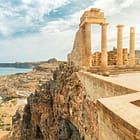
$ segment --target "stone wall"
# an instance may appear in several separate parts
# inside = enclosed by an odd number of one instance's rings
[[[96,103],[95,105],[97,109],[98,114],[97,115],[97,120],[98,136],[98,140],[140,140],[140,135],[138,127],[137,128],[132,124],[134,116],[136,120],[134,121],[139,123],[139,117],[137,118],[139,115],[138,110],[139,112],[139,107],[129,108],[133,105],[127,106],[130,101],[125,102],[128,97],[129,101],[132,97],[136,97],[137,93],[136,94],[137,91],[118,85],[102,79],[99,75],[92,74],[87,72],[77,72],[78,76],[83,86],[84,86],[89,100],[91,100]],[[109,104],[111,107],[113,106],[117,107],[113,110],[113,108],[109,109]],[[137,98],[138,100],[140,96],[140,92]],[[124,116],[128,116],[128,120],[124,120],[127,118]],[[106,106],[102,103],[106,103],[108,106]],[[119,112],[120,109],[120,113],[118,116],[117,111]],[[110,97],[111,98],[106,98],[106,97]],[[137,113],[134,115],[131,114]],[[132,120],[131,121],[131,122],[128,121]],[[123,97],[122,99],[120,98]],[[118,98],[117,100],[115,99]]]
[[[117,57],[117,50],[115,49],[113,50],[108,52],[108,65],[116,65]]]
[[[117,50],[115,49],[111,51],[108,51],[108,65],[116,65],[117,63]],[[92,56],[92,65],[95,66],[100,66],[101,62],[101,52],[95,52]],[[122,53],[123,59],[123,65],[129,64],[128,63],[128,52],[127,48],[124,48]]]
[[[109,111],[109,110],[100,104],[98,103],[99,107],[98,105],[98,121],[100,122],[99,127],[99,140],[119,140],[117,139],[122,140],[134,140],[131,135],[132,132],[127,129],[127,126],[123,125],[125,124],[124,120],[119,118],[119,117],[114,114],[114,112]]]
[[[82,66],[82,41],[81,43],[82,39],[82,34],[80,28],[76,33],[73,47],[72,51],[69,55],[68,53],[68,62],[70,63],[74,63],[75,65]]]
[[[97,101],[98,115],[99,133],[99,140],[140,140],[140,122],[139,118],[140,114],[139,107],[133,104],[132,101],[136,101],[140,99],[140,92],[136,92],[138,93],[129,94],[121,96],[114,97],[108,98],[100,99]]]
[[[127,65],[128,63],[128,50],[129,49],[125,48],[123,50],[123,65]]]
[[[135,50],[135,57],[136,65],[140,65],[140,51],[139,50]]]
[[[95,101],[96,100],[100,98],[116,96],[132,93],[137,91],[130,89],[129,89],[121,86],[104,80],[98,77],[100,76],[96,75],[95,75],[91,73],[87,72],[78,72],[78,75],[81,82],[85,88],[87,95],[88,93],[89,98]]]
[[[92,56],[92,65],[95,66],[100,66],[101,64],[101,53],[99,52],[95,52]]]

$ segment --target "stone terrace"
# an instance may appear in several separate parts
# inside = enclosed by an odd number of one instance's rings
[[[100,75],[95,74],[88,72],[87,72],[82,71],[78,73],[80,79],[85,88],[90,100],[92,100],[97,103],[98,120],[99,134],[98,136],[99,140],[131,140],[140,140],[140,88],[139,84],[140,82],[140,72],[137,71],[129,72],[121,74],[119,73],[115,75],[111,75],[107,77]]]
[[[123,140],[121,139],[130,140],[140,140],[140,107],[132,103],[135,101],[140,102],[140,92],[137,93],[120,96],[114,97],[109,98],[99,99],[97,104],[98,104],[98,118],[100,123],[99,124],[99,129],[104,131],[99,131],[99,139],[102,140],[117,140],[115,139]]]

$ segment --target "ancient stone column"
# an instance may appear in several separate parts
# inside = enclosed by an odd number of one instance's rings
[[[103,68],[107,67],[108,58],[107,55],[107,27],[108,23],[103,23],[102,25],[101,23],[102,29],[101,42],[101,67]]]
[[[122,28],[125,26],[121,25],[118,25],[117,28],[118,28],[117,37],[117,65],[123,65],[123,57],[122,54],[123,56],[122,51],[122,43],[123,45],[122,36]]]
[[[85,37],[84,35],[85,39],[84,38],[85,44],[84,42],[85,46],[85,66],[89,67],[89,65],[90,67],[92,63],[91,62],[92,51],[91,48],[91,25],[87,23],[83,26],[85,26]]]
[[[129,55],[130,53],[129,58],[129,64],[130,66],[134,66],[135,64],[135,29],[136,28],[132,27],[130,29],[130,49],[129,47],[130,51],[129,49],[130,52]]]

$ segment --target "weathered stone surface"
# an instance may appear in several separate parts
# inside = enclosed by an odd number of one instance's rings
[[[64,65],[60,65],[58,69],[54,73],[55,80],[51,80],[41,86],[39,91],[36,91],[36,93],[31,95],[28,99],[28,103],[25,107],[24,112],[22,117],[21,115],[22,121],[20,121],[21,125],[20,129],[18,130],[21,135],[19,135],[19,139],[24,140],[61,140],[79,140],[83,139],[88,140],[97,139],[97,119],[96,108],[95,104],[91,101],[87,99],[87,96],[84,89],[81,84],[78,78],[76,73],[78,69],[72,66]],[[17,125],[18,124],[13,124],[13,127]]]
[[[130,89],[114,83],[106,79],[110,78],[112,77],[105,77],[86,72],[76,72],[79,70],[77,68],[64,64],[66,65],[60,65],[58,69],[54,73],[55,80],[51,80],[48,82],[41,85],[40,89],[35,94],[31,94],[28,99],[28,103],[25,107],[23,115],[16,114],[13,118],[13,127],[17,131],[12,131],[12,136],[9,140],[47,140],[96,140],[100,139],[102,140],[121,139],[126,139],[131,140],[131,133],[134,132],[133,138],[139,139],[139,133],[138,129],[130,129],[133,127],[129,127],[129,124],[124,121],[125,117],[128,121],[130,116],[126,116],[118,109],[122,107],[125,96],[120,105],[118,101],[122,97],[117,95],[119,95],[131,93],[127,96],[130,100],[129,96],[133,97],[135,90]],[[104,108],[101,102],[99,106],[97,99],[105,97],[109,97],[111,98],[99,99],[102,101],[110,101],[105,103],[105,105],[110,105]],[[112,108],[119,113],[123,116],[118,119],[118,116],[113,112],[108,109]],[[131,106],[129,101],[129,105],[134,108],[138,110],[138,107],[134,105]],[[138,124],[134,121],[133,120],[134,124],[139,128]],[[124,108],[123,106],[124,111],[127,110],[127,106]],[[123,131],[122,131],[118,128],[123,128]],[[124,104],[128,105],[128,101]],[[121,124],[123,127],[118,126]],[[117,97],[111,97],[113,96],[119,96]],[[117,123],[119,125],[116,127]],[[109,135],[111,131],[111,136]],[[127,134],[125,137],[125,132]],[[139,115],[136,117],[139,118]],[[112,100],[109,99],[112,98]],[[133,110],[130,111],[133,112]]]
[[[58,121],[58,129],[57,134],[58,140],[81,140],[80,135],[78,130],[69,120],[61,118],[59,118]]]
[[[108,64],[121,66],[122,65],[127,65],[128,63],[128,54],[126,49],[123,50],[123,25],[117,25],[118,32],[117,33],[117,51],[115,55],[116,56],[112,56],[112,60],[107,61],[109,57],[107,51],[107,28],[108,22],[107,24],[104,17],[104,13],[100,11],[101,10],[96,8],[92,8],[89,10],[84,12],[84,13],[80,19],[80,22],[79,29],[76,34],[75,37],[73,48],[70,54],[68,54],[68,62],[77,65],[77,66],[89,68],[89,67],[97,65],[101,67],[101,68],[105,70],[107,68]],[[101,54],[97,53],[96,52],[94,56],[92,56],[91,39],[91,24],[97,24],[101,25],[101,32],[102,30],[101,37]],[[129,62],[130,66],[135,66],[135,55],[134,51],[135,39],[135,34],[134,27],[131,27],[130,30],[130,55]],[[112,62],[113,60],[113,64]]]
[[[129,63],[130,66],[135,66],[135,29],[136,28],[132,27],[130,29],[130,49],[129,47],[130,52]]]
[[[23,120],[22,118],[21,127],[21,135],[20,140],[28,140],[31,136],[31,113],[30,106],[31,105],[27,104],[24,109]]]
[[[107,64],[110,65],[116,65],[117,63],[117,49],[112,49],[114,50],[110,51],[107,52],[108,60]],[[100,66],[101,64],[101,52],[95,52],[92,56],[92,66]],[[123,65],[127,65],[128,63],[128,52],[127,48],[123,48],[122,51],[122,59]]]
[[[100,131],[99,132],[99,140],[140,140],[140,134],[139,136],[140,128],[140,122],[139,118],[140,114],[139,108],[129,102],[134,101],[140,99],[140,92],[138,92],[136,93],[125,95],[114,97],[102,99],[99,99],[97,102],[98,113],[99,127]]]
[[[74,43],[72,52],[69,54],[68,55],[68,59],[69,63],[73,63],[76,65],[81,66],[88,67],[92,66],[92,57],[91,40],[91,24],[98,24],[102,26],[102,43],[101,52],[102,50],[101,65],[102,67],[106,67],[107,65],[107,30],[106,26],[107,24],[105,21],[104,13],[100,11],[101,10],[96,8],[92,8],[88,11],[85,11],[80,20],[80,25],[79,29],[76,34]]]

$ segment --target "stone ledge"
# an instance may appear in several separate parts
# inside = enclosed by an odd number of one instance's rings
[[[140,92],[135,93],[121,96],[106,98],[102,99],[98,99],[97,102],[98,109],[101,110],[110,117],[111,122],[116,124],[116,128],[117,127],[123,131],[123,132],[128,134],[128,133],[135,136],[139,133],[140,129],[140,107],[137,106],[131,103],[132,102],[140,99]]]

